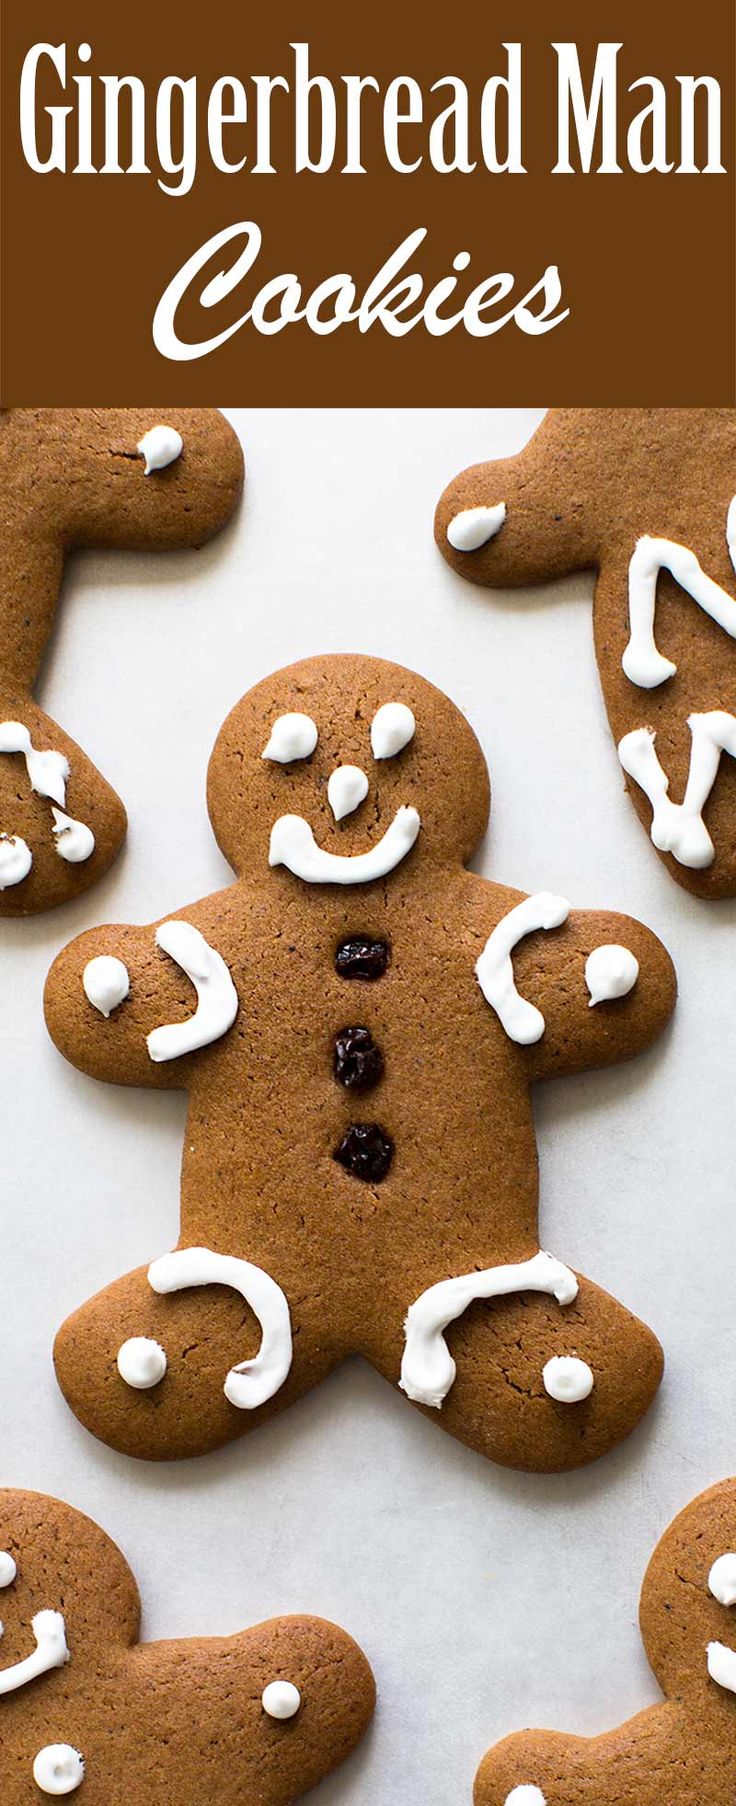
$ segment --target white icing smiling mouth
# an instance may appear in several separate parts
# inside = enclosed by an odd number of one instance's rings
[[[17,1690],[48,1671],[65,1665],[71,1659],[67,1643],[64,1618],[59,1612],[52,1610],[42,1610],[32,1618],[31,1627],[36,1643],[36,1650],[24,1659],[0,1671],[0,1696]]]
[[[401,806],[381,839],[365,853],[350,856],[333,854],[319,847],[309,823],[299,815],[284,815],[277,819],[271,830],[269,860],[271,866],[284,865],[296,876],[308,883],[334,883],[346,885],[373,881],[387,875],[397,867],[414,846],[421,826],[421,819],[417,810],[409,806]]]

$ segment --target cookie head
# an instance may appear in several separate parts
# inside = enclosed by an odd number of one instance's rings
[[[137,1588],[123,1557],[102,1531],[86,1517],[60,1502],[31,1493],[6,1491],[0,1497],[0,1620],[4,1629],[0,1643],[0,1698],[21,1693],[30,1685],[40,1684],[44,1675],[73,1662],[75,1674],[95,1666],[113,1646],[129,1646],[136,1638],[139,1614]]]
[[[736,1714],[736,1481],[728,1480],[700,1496],[677,1517],[655,1550],[643,1584],[640,1613],[642,1634],[650,1664],[663,1690],[671,1697],[692,1698],[701,1714],[726,1708]]]
[[[407,878],[425,867],[462,863],[470,857],[485,829],[490,804],[486,762],[473,732],[458,709],[426,680],[396,665],[370,657],[339,655],[308,660],[285,669],[253,688],[233,710],[216,743],[208,775],[208,804],[217,839],[234,868],[256,882],[281,869],[296,883],[347,886],[385,881],[397,872]]]

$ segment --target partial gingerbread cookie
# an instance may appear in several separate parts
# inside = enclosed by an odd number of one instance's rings
[[[139,1644],[139,1598],[134,1578],[118,1548],[90,1519],[55,1499],[28,1492],[4,1491],[0,1493],[0,1593],[3,1627],[0,1655],[0,1796],[4,1806],[41,1806],[42,1799],[79,1793],[80,1806],[247,1806],[290,1806],[350,1755],[368,1726],[376,1699],[373,1678],[365,1657],[350,1637],[331,1623],[309,1617],[281,1617],[234,1636]]]
[[[0,411],[0,787],[0,915],[30,915],[78,896],[105,873],[115,858],[125,836],[126,816],[122,803],[79,747],[31,699],[54,620],[67,552],[77,548],[163,549],[200,546],[225,525],[242,489],[243,463],[239,440],[217,410],[96,409],[92,410],[22,409]]]
[[[613,1731],[590,1739],[535,1730],[509,1737],[487,1755],[476,1775],[474,1806],[732,1806],[736,1795],[736,1540],[736,1480],[729,1480],[700,1495],[672,1524],[655,1551],[645,1577],[640,1602],[640,1627],[648,1660],[666,1700],[642,1712]]]
[[[649,1329],[539,1244],[537,1158],[530,1097],[532,1080],[622,1060],[648,1045],[667,1023],[676,994],[672,966],[659,941],[636,921],[602,912],[577,912],[549,892],[528,897],[463,870],[487,826],[490,783],[480,746],[457,707],[420,677],[379,659],[339,656],[298,663],[259,684],[236,707],[220,732],[209,770],[209,809],[219,846],[240,876],[236,885],[150,927],[100,928],[77,939],[56,961],[46,985],[46,1016],[55,1043],[78,1067],[99,1079],[189,1090],[179,1247],[100,1293],[65,1324],[56,1343],[57,1374],[67,1399],[86,1427],[121,1451],[153,1458],[192,1456],[228,1442],[289,1404],[350,1354],[359,1352],[443,1427],[495,1460],[540,1472],[588,1463],[632,1430],[652,1400],[661,1375],[661,1351]]]
[[[598,571],[594,613],[595,647],[609,720],[636,811],[676,882],[701,898],[736,895],[736,457],[736,411],[726,410],[560,409],[549,413],[527,447],[516,457],[467,469],[444,492],[436,512],[435,535],[443,555],[456,572],[478,584],[502,588],[535,584],[592,566]]]

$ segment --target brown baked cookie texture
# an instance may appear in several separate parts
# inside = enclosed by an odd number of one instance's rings
[[[612,1731],[591,1739],[533,1730],[509,1737],[488,1753],[475,1777],[474,1806],[732,1806],[736,1795],[736,1537],[736,1480],[731,1479],[702,1494],[678,1516],[657,1546],[644,1579],[640,1605],[640,1625],[647,1657],[665,1699]]]
[[[124,805],[79,747],[31,699],[53,623],[67,552],[76,548],[168,549],[201,546],[221,528],[233,512],[243,484],[243,462],[239,439],[215,409],[19,409],[0,411],[0,915],[30,915],[78,896],[105,873],[118,853],[126,831]]]
[[[713,898],[736,895],[736,439],[736,411],[728,409],[553,409],[519,456],[466,469],[445,491],[436,510],[435,535],[441,553],[456,572],[478,584],[501,588],[535,584],[592,566],[597,572],[594,613],[595,648],[609,721],[634,807],[673,878],[696,896]]]
[[[439,1425],[498,1462],[539,1471],[572,1468],[593,1460],[633,1429],[655,1395],[663,1364],[658,1342],[629,1312],[539,1246],[537,1154],[530,1098],[531,1081],[625,1059],[652,1043],[672,1013],[676,986],[669,957],[654,935],[636,921],[601,911],[578,912],[549,892],[529,897],[464,870],[487,825],[490,781],[481,748],[458,708],[423,678],[368,656],[331,656],[298,663],[261,682],[237,705],[221,730],[210,764],[207,796],[214,832],[239,881],[156,925],[99,928],[76,939],[56,960],[46,984],[47,1027],[59,1049],[85,1073],[117,1083],[188,1089],[189,1109],[183,1153],[180,1246],[101,1292],[66,1322],[56,1339],[56,1370],[67,1401],[85,1426],[120,1451],[150,1458],[186,1457],[223,1445],[290,1404],[351,1353],[360,1353]]]
[[[117,1547],[92,1521],[66,1504],[36,1493],[0,1490],[0,1596],[4,1629],[0,1654],[0,1795],[4,1806],[38,1806],[43,1798],[78,1794],[81,1806],[229,1806],[290,1806],[348,1757],[365,1732],[374,1708],[375,1690],[370,1667],[352,1638],[334,1625],[312,1617],[281,1617],[230,1637],[139,1643],[139,1598],[133,1575]]]

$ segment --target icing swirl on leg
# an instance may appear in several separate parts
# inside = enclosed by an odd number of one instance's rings
[[[715,850],[702,813],[715,781],[723,751],[736,758],[736,716],[726,711],[715,710],[689,716],[688,723],[692,738],[688,779],[683,802],[675,805],[669,798],[669,779],[655,750],[655,732],[647,727],[633,730],[622,738],[618,748],[621,765],[645,793],[652,807],[651,840],[658,850],[671,853],[679,863],[691,869],[705,869],[713,863]]]
[[[695,554],[689,549],[669,539],[644,536],[637,543],[629,565],[629,603],[630,637],[621,661],[626,677],[639,688],[649,689],[657,687],[676,673],[677,665],[661,655],[656,645],[654,630],[657,582],[660,570],[666,569],[699,607],[731,637],[736,639],[736,600],[704,572]],[[726,536],[731,560],[736,568],[736,496],[728,509]]]
[[[66,1637],[64,1617],[58,1611],[46,1609],[39,1612],[32,1618],[31,1627],[37,1647],[31,1655],[7,1668],[0,1670],[0,1695],[5,1695],[15,1691],[42,1675],[67,1663],[71,1659]]]
[[[579,1289],[575,1275],[551,1254],[542,1251],[525,1262],[504,1265],[440,1281],[425,1291],[409,1309],[405,1324],[405,1347],[399,1384],[408,1397],[417,1402],[439,1409],[456,1379],[456,1365],[444,1339],[444,1332],[475,1300],[506,1296],[523,1291],[535,1291],[554,1296],[561,1306],[574,1302]]]
[[[289,1307],[283,1291],[264,1270],[240,1258],[220,1254],[204,1248],[193,1247],[174,1251],[156,1260],[148,1270],[148,1279],[153,1290],[162,1295],[208,1285],[223,1285],[239,1292],[258,1320],[262,1331],[261,1347],[257,1356],[238,1364],[228,1373],[224,1385],[225,1397],[239,1409],[255,1409],[273,1396],[285,1382],[292,1364],[292,1340]]]

